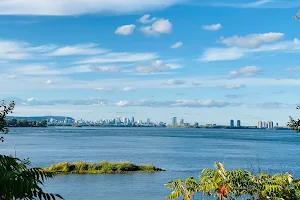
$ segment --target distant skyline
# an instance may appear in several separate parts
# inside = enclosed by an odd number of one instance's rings
[[[227,124],[232,120],[241,120],[242,125],[256,125],[259,120],[277,122],[284,126],[291,116],[299,116],[295,105],[300,104],[298,91],[300,84],[300,65],[299,61],[300,51],[300,22],[292,19],[300,7],[300,0],[275,1],[255,0],[202,1],[198,0],[145,0],[140,2],[133,0],[122,1],[112,0],[87,0],[69,1],[65,0],[55,1],[45,0],[37,2],[32,0],[0,1],[0,98],[7,100],[15,100],[17,104],[14,116],[64,115],[91,120],[123,116],[171,122],[173,116],[189,122]]]

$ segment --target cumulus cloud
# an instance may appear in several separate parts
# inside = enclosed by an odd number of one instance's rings
[[[133,24],[129,24],[131,25],[125,25],[121,26],[116,29],[115,34],[122,35],[131,35],[133,32],[135,28],[135,25]]]
[[[185,80],[175,79],[169,79],[171,80],[167,80],[166,83],[168,85],[181,85],[186,84],[186,81]]]
[[[146,14],[142,16],[139,20],[140,23],[145,24],[152,23],[152,22],[156,21],[157,18],[153,17],[154,18],[150,18],[150,14]]]
[[[150,66],[137,66],[135,70],[137,73],[146,74],[154,74],[167,72],[173,69],[177,69],[182,67],[181,66],[172,64],[166,64],[161,60],[157,60],[153,62],[152,62]]]
[[[253,76],[257,75],[257,74],[261,73],[261,68],[260,68],[256,66],[245,66],[245,67],[235,70],[230,71],[228,77],[229,78],[236,78],[246,76],[246,77]]]
[[[244,47],[249,48],[255,48],[259,46],[264,43],[269,43],[277,41],[283,38],[284,36],[284,34],[283,33],[275,32],[268,32],[270,33],[258,34],[252,34],[245,36],[237,36],[237,35],[227,38],[222,37],[220,42],[228,46]]]
[[[241,103],[233,103],[220,101],[212,100],[187,100],[167,101],[163,101],[143,100],[134,102],[130,102],[126,100],[124,100],[117,103],[115,104],[118,106],[122,107],[129,106],[148,107],[187,107],[194,108],[211,107],[215,107],[219,108],[231,106],[239,106],[243,104]]]
[[[221,29],[222,27],[223,26],[219,23],[215,24],[209,25],[204,25],[203,24],[202,29],[210,31],[216,31]]]
[[[181,47],[183,44],[183,42],[177,42],[174,44],[169,48],[175,49]]]
[[[225,85],[224,87],[228,89],[239,89],[247,86],[243,84],[232,84],[230,85]]]
[[[144,26],[139,29],[145,34],[148,35],[155,35],[157,36],[161,34],[170,34],[172,31],[172,24],[168,19],[163,19],[163,18],[155,20],[151,26]]]
[[[0,15],[48,15],[57,16],[78,15],[100,13],[112,13],[125,14],[135,12],[139,12],[147,10],[159,9],[163,8],[182,2],[182,0],[142,0],[144,1],[130,0],[123,1],[117,0],[72,0],[74,1],[66,0],[13,0],[11,1],[1,1],[0,6]]]

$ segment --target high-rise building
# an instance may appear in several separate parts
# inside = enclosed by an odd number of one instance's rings
[[[234,120],[230,120],[230,127],[234,127]]]
[[[131,123],[134,123],[135,122],[135,118],[133,117],[132,116]]]
[[[177,117],[173,117],[172,120],[172,124],[173,126],[177,125]]]
[[[263,123],[262,121],[258,121],[258,126],[257,126],[259,129],[264,128]]]
[[[180,125],[183,126],[184,124],[184,119],[181,119],[180,121]]]
[[[268,128],[268,125],[265,121],[263,127],[266,128]]]
[[[276,123],[276,127],[279,127],[279,125],[280,124]]]
[[[147,124],[150,124],[151,123],[150,118],[147,118]]]
[[[268,124],[268,129],[273,129],[274,128],[273,121],[269,121]]]
[[[237,120],[237,127],[241,127],[241,121],[239,120]]]

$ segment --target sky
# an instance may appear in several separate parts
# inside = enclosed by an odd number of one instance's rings
[[[231,119],[241,120],[242,125],[256,125],[259,120],[277,122],[283,126],[289,120],[289,116],[297,117],[299,114],[295,108],[299,104],[300,70],[300,22],[292,18],[300,7],[300,0],[142,0],[78,0],[74,1],[62,0],[12,0],[0,2],[0,97],[6,101],[16,100],[15,116],[27,116],[60,115],[93,120],[135,116],[136,119],[145,120],[149,118],[154,122],[163,121],[169,123],[174,115],[188,122],[228,124]]]

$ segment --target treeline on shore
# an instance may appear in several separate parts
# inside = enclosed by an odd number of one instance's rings
[[[15,119],[7,119],[9,120],[5,120],[5,126],[8,127],[47,127],[47,121],[45,120],[40,121],[42,122],[34,121],[30,121],[26,119],[19,120]]]

